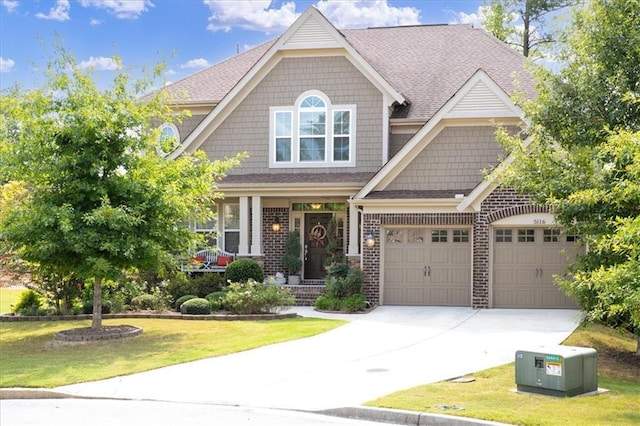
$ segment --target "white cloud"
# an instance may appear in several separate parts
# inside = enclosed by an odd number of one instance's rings
[[[480,6],[477,11],[478,12],[468,14],[464,12],[455,12],[451,11],[450,13],[454,15],[453,20],[449,23],[456,24],[471,24],[477,28],[481,27],[486,19],[484,13],[484,6]]]
[[[396,7],[390,6],[386,0],[373,1],[361,0],[340,1],[322,0],[317,3],[317,7],[337,28],[354,28],[388,26],[411,25],[420,24],[420,10],[413,7]]]
[[[208,19],[209,21],[208,29],[212,31],[217,31],[221,30],[227,32],[236,27],[246,30],[262,31],[268,33],[284,31],[288,26],[292,24],[299,15],[295,10],[295,4],[293,1],[284,3],[277,9],[270,8],[272,0],[244,1],[204,0],[204,4],[208,6],[212,14]]]
[[[98,19],[92,18],[91,18],[89,22],[90,25],[93,26],[97,26],[102,24],[103,22],[103,21]]]
[[[190,60],[184,64],[180,65],[180,68],[184,69],[191,68],[189,69],[198,68],[205,68],[211,65],[209,63],[206,59],[200,58],[196,58],[198,59],[194,59]]]
[[[2,57],[0,57],[0,73],[6,73],[12,71],[15,65],[15,61],[9,58],[6,59]]]
[[[80,0],[80,4],[84,7],[92,7],[105,9],[116,16],[117,18],[124,19],[136,19],[144,12],[148,11],[148,8],[154,6],[150,0]]]
[[[69,0],[57,0],[56,5],[50,9],[48,14],[38,13],[36,15],[37,18],[45,19],[48,20],[65,21],[70,19],[69,15],[70,5]]]
[[[97,71],[113,71],[118,69],[119,65],[117,61],[112,58],[106,57],[95,57],[91,56],[88,60],[81,61],[78,65],[79,69],[86,69],[90,68]]]
[[[175,71],[171,69],[167,69],[164,73],[165,76],[172,76],[177,74],[176,71]]]
[[[2,4],[6,9],[9,13],[10,13],[16,10],[19,4],[17,0],[2,0]]]

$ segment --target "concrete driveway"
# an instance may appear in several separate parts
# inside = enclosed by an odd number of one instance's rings
[[[310,308],[293,308],[299,315],[348,319],[349,323],[330,332],[304,339],[273,345],[231,355],[208,359],[102,381],[59,387],[56,391],[78,396],[236,405],[256,407],[308,410],[312,411],[359,405],[365,402],[392,392],[423,384],[449,379],[513,361],[515,350],[561,343],[576,327],[581,313],[576,310],[477,310],[459,307],[408,307],[382,306],[367,314],[349,315],[318,314]]]

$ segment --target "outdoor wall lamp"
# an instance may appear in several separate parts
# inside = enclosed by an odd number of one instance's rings
[[[370,233],[366,236],[366,245],[369,247],[374,247],[375,245],[375,238],[372,232],[368,232]]]
[[[281,228],[281,225],[278,217],[277,216],[274,218],[274,222],[272,224],[272,231],[276,233],[280,232]]]

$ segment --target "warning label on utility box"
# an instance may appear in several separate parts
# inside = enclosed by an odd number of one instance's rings
[[[546,367],[546,373],[547,375],[556,376],[562,376],[562,363],[560,362],[548,362],[547,360]]]

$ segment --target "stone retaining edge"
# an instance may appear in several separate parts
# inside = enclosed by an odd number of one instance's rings
[[[163,319],[196,320],[216,320],[220,321],[241,320],[269,320],[295,318],[299,316],[295,313],[261,314],[248,314],[244,315],[224,314],[195,315],[175,313],[119,313],[115,314],[103,314],[102,319],[150,318]],[[58,321],[81,320],[88,320],[92,319],[92,314],[66,315],[44,316],[21,316],[0,314],[0,322],[15,322]]]

